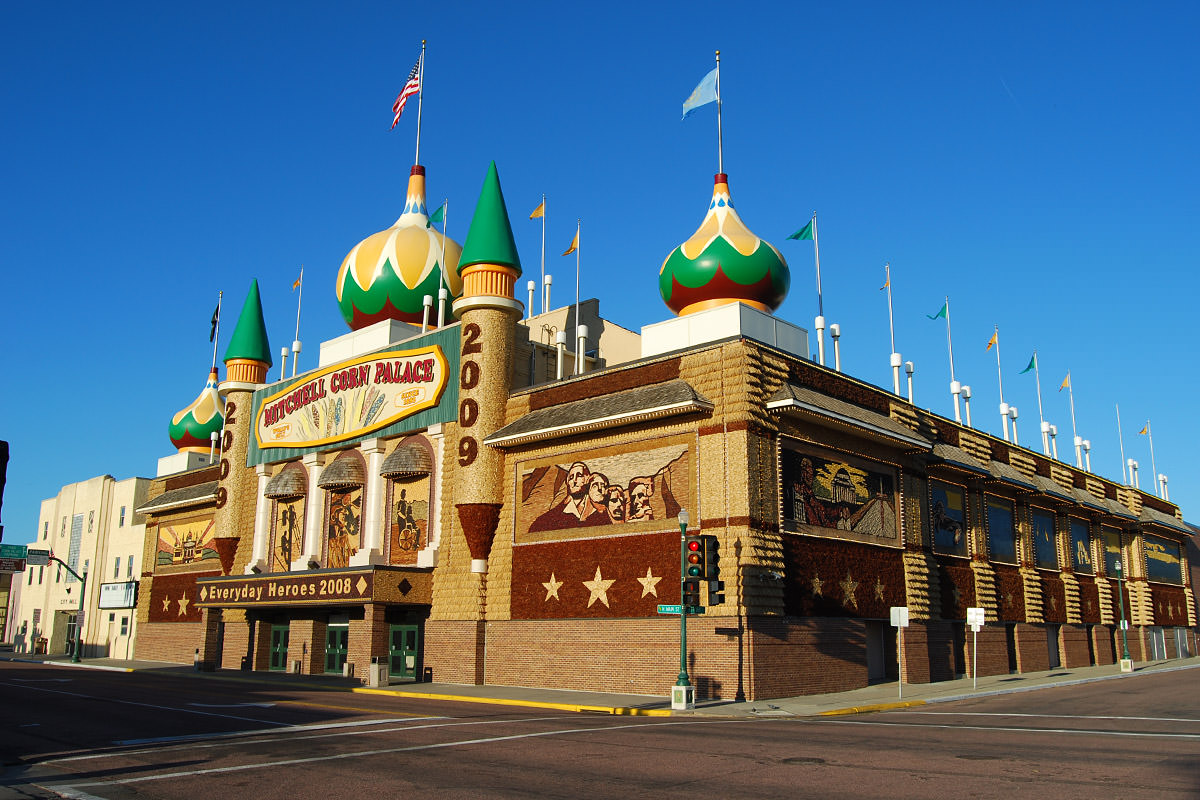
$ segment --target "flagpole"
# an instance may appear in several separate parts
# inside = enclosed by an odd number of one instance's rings
[[[1121,425],[1119,411],[1119,404],[1114,404],[1116,409],[1116,414],[1120,452],[1122,475],[1122,484],[1128,484],[1128,480],[1126,472],[1126,468],[1125,453],[1123,445],[1123,437],[1121,429]]]
[[[293,345],[292,377],[296,375],[298,363],[298,357],[301,351],[301,343],[299,339],[299,332],[303,287],[303,277],[304,267],[302,264],[299,279],[297,309],[295,335]]]
[[[998,324],[994,328],[995,346],[997,351],[996,356],[1000,403],[999,409],[1002,417],[1003,433],[1005,441],[1009,441],[1009,409],[1004,400],[1002,374],[998,333]]]
[[[1069,369],[1066,380],[1069,393],[1073,439],[1076,457],[1076,467],[1082,469],[1083,465],[1082,450],[1082,439],[1077,435],[1075,409],[1073,397],[1073,384],[1071,380],[1071,373]]]
[[[959,383],[956,379],[954,359],[952,346],[951,325],[951,317],[949,309],[949,300],[947,295],[945,299],[946,319],[948,350],[951,380],[950,389],[954,402],[955,421],[961,424],[962,420],[960,406],[960,397],[961,387]]]
[[[815,321],[815,326],[818,336],[818,350],[819,362],[823,367],[825,364],[825,350],[823,336],[825,325],[825,319],[823,313],[823,298],[820,267],[817,218],[817,214],[814,210],[811,222],[813,235],[818,299],[818,316]]]
[[[581,350],[582,340],[580,336],[580,259],[581,237],[581,217],[577,222],[576,246],[575,250],[576,258],[576,286],[575,331],[576,345],[575,374],[579,375],[583,373],[581,358],[582,354]]]
[[[901,356],[897,353],[895,345],[894,326],[892,291],[890,281],[890,261],[885,266],[886,279],[885,284],[887,291],[889,318],[889,326],[891,346],[891,364],[893,375],[893,382],[894,392],[898,397],[900,394],[900,378]]]
[[[422,106],[424,82],[423,72],[424,68],[424,58],[426,46],[426,40],[422,39],[422,51],[419,59],[418,76],[418,116],[416,140],[416,151],[414,163],[420,165],[420,159],[419,154],[420,148],[420,139],[422,112]]]
[[[1156,495],[1160,495],[1158,475],[1155,461],[1155,457],[1153,445],[1153,438],[1151,424],[1149,420],[1147,420],[1146,429],[1149,441],[1152,463],[1153,480],[1155,481],[1156,491]]]
[[[723,147],[722,130],[721,107],[722,105],[720,87],[720,51],[716,50],[716,91],[718,134],[718,173],[724,174],[723,163]]]
[[[448,294],[447,285],[447,270],[445,262],[445,243],[448,229],[447,225],[448,213],[448,199],[444,199],[442,206],[443,207],[441,260],[442,284],[439,288],[438,305],[438,328],[444,327],[445,313],[445,307]]]
[[[224,292],[219,290],[218,304],[216,318],[216,325],[213,337],[213,350],[212,363],[210,369],[215,369],[217,351],[219,340],[219,333],[220,315],[223,293]]]
[[[542,210],[541,265],[542,314],[547,312],[548,299],[546,293],[545,249],[546,228],[545,207],[545,195],[544,192],[541,206]]]
[[[1049,427],[1044,418],[1042,402],[1042,394],[1040,384],[1040,366],[1037,359],[1037,351],[1035,347],[1034,356],[1034,365],[1036,386],[1037,390],[1040,426],[1043,444],[1043,451],[1045,455],[1050,456],[1050,449],[1048,435]]]

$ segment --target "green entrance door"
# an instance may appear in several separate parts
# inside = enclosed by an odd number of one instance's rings
[[[270,659],[269,670],[274,671],[286,671],[290,629],[288,624],[277,625],[271,625],[270,652]]]
[[[411,679],[417,677],[417,673],[420,649],[419,627],[415,625],[390,625],[389,662],[389,674],[394,677]]]
[[[341,673],[346,662],[348,646],[348,624],[328,625],[327,630],[325,656],[325,673]]]

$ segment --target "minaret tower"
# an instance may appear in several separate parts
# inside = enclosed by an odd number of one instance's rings
[[[454,476],[453,497],[471,555],[471,571],[484,574],[503,502],[503,454],[483,444],[484,439],[504,425],[507,401],[511,387],[515,324],[524,311],[514,292],[521,268],[494,161],[489,168],[458,265],[463,285],[462,296],[453,303],[454,314],[461,320],[461,357],[459,394],[457,466]]]

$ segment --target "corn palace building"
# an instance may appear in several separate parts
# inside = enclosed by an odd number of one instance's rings
[[[336,277],[336,299],[352,332],[324,344],[318,368],[270,382],[271,355],[256,284],[252,286],[224,359],[218,422],[196,423],[196,442],[219,436],[220,463],[162,475],[150,488],[137,655],[197,662],[204,667],[365,675],[374,661],[392,678],[665,694],[679,671],[679,618],[657,607],[680,603],[680,511],[687,511],[687,532],[716,535],[725,596],[688,621],[688,668],[699,697],[750,699],[850,689],[902,674],[908,683],[944,680],[971,672],[966,609],[984,608],[986,623],[978,636],[978,672],[989,675],[1114,662],[1121,657],[1120,619],[1125,618],[1132,659],[1172,658],[1195,653],[1196,609],[1180,512],[1168,502],[915,407],[906,399],[811,361],[806,331],[772,315],[788,291],[788,268],[778,250],[749,231],[734,209],[726,175],[718,174],[703,225],[663,261],[659,290],[674,316],[634,334],[600,318],[594,302],[529,317],[515,294],[521,268],[496,170],[492,164],[462,247],[428,225],[423,167],[413,167],[402,217],[351,249]],[[900,667],[889,608],[909,608]],[[429,306],[441,289],[450,299],[442,325]]]

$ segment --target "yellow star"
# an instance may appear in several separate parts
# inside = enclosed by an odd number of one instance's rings
[[[844,597],[844,602],[849,605],[857,609],[857,601],[855,594],[859,582],[854,581],[848,571],[846,578],[840,584]]]
[[[885,600],[884,594],[885,588],[880,579],[877,576],[877,582],[875,588],[875,596],[880,602],[884,602]]]
[[[178,616],[185,616],[187,612],[187,606],[189,605],[190,601],[186,594],[182,594],[178,602],[179,608]]]
[[[552,573],[549,581],[541,584],[547,591],[544,601],[548,601],[552,597],[557,600],[560,600],[558,593],[559,589],[563,584],[563,582],[557,581],[553,572]]]
[[[593,580],[582,582],[585,587],[589,590],[590,594],[588,602],[588,607],[592,606],[594,602],[598,599],[607,607],[609,607],[609,602],[607,596],[607,592],[616,579],[603,580],[599,566],[598,566]]]
[[[169,597],[163,597],[163,612],[168,612],[171,601]]]
[[[651,568],[648,566],[646,576],[637,578],[637,580],[641,583],[643,588],[641,596],[653,595],[657,597],[656,585],[662,578],[661,576],[657,577],[653,576]]]
[[[811,581],[813,596],[822,596],[822,582],[818,575],[814,575]]]

